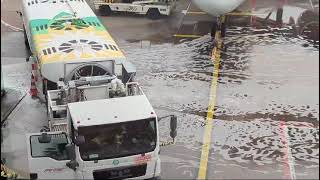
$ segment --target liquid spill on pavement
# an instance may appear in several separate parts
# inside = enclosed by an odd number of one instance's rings
[[[210,152],[208,178],[280,178],[283,173],[283,164],[287,163],[284,157],[288,146],[293,158],[298,177],[309,178],[318,178],[319,161],[319,90],[319,43],[302,36],[296,36],[295,30],[290,27],[276,28],[265,27],[256,29],[250,28],[230,27],[225,38],[219,76],[214,124],[212,134],[212,148]],[[175,45],[168,43],[145,45],[141,48],[142,44],[120,40],[119,45],[137,68],[137,81],[143,85],[143,89],[147,95],[159,116],[170,114],[177,114],[179,118],[178,135],[175,145],[162,148],[161,155],[163,166],[163,179],[170,178],[189,178],[193,179],[197,177],[203,135],[213,69],[211,54],[213,43],[208,35],[192,41],[183,41]],[[45,105],[28,96],[9,118],[8,124],[4,131],[3,147],[2,153],[8,160],[10,167],[24,171],[20,160],[25,157],[23,144],[25,133],[38,132],[46,123]],[[19,69],[15,70],[12,65],[7,71],[9,75],[4,86],[27,90],[30,80],[27,69]],[[169,122],[164,121],[160,123],[161,141],[169,140]],[[285,122],[288,139],[282,140],[281,122]]]
[[[213,164],[212,171],[215,165],[219,164],[219,156],[229,163],[223,162],[230,167],[240,165],[255,173],[259,178],[268,177],[272,172],[264,170],[268,165],[286,163],[284,158],[286,145],[289,144],[289,148],[294,159],[295,166],[300,166],[314,168],[319,166],[319,111],[318,90],[319,71],[318,67],[319,43],[295,35],[291,27],[258,29],[231,27],[228,32],[228,36],[224,41],[224,50],[222,57],[217,96],[217,104],[212,136],[212,149],[209,161]],[[144,85],[144,90],[157,110],[159,115],[171,112],[179,114],[179,133],[175,153],[168,155],[164,155],[164,162],[176,164],[175,169],[184,173],[186,177],[195,178],[200,159],[199,152],[201,151],[204,121],[206,117],[209,91],[212,77],[213,65],[211,58],[212,43],[209,37],[205,37],[176,45],[169,44],[153,45],[149,47],[140,48],[138,43],[126,44],[122,41],[124,50],[138,68],[138,81]],[[281,137],[281,130],[280,125],[282,121],[286,122],[288,138],[285,143]],[[304,173],[298,169],[296,173],[304,177],[314,177],[318,174]],[[278,171],[277,178],[283,174],[282,167],[273,166],[272,170]],[[163,123],[160,134],[166,135],[167,123]],[[236,173],[229,177],[239,177]],[[220,173],[217,169],[216,174]]]

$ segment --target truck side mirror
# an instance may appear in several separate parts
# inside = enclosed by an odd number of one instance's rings
[[[68,144],[65,146],[67,153],[67,154],[70,160],[75,160],[76,159],[75,150],[75,146],[72,144]]]
[[[65,146],[66,148],[67,153],[70,160],[70,161],[66,163],[66,166],[75,171],[79,165],[77,161],[76,162],[75,158],[76,160],[75,147],[73,144],[69,144]]]
[[[68,162],[67,161],[66,166],[75,171],[79,165],[77,161],[73,160],[72,160]]]
[[[85,139],[84,136],[80,135],[78,135],[78,137],[77,135],[74,141],[74,142],[77,146],[81,145],[85,143]]]
[[[176,131],[177,127],[177,116],[173,115],[172,115],[170,119],[170,135],[172,139],[173,137],[173,141],[177,135],[177,129]]]

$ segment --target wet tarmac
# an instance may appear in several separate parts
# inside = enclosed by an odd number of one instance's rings
[[[296,177],[298,179],[317,179],[319,174],[319,41],[302,36],[297,36],[291,26],[285,25],[281,27],[269,26],[253,27],[235,26],[230,24],[225,39],[221,59],[216,97],[215,113],[212,132],[207,175],[207,179],[276,179]],[[188,3],[182,1],[173,17],[154,21],[141,17],[114,16],[101,18],[128,58],[137,68],[137,79],[159,116],[176,113],[179,121],[178,134],[175,145],[167,146],[161,148],[162,170],[162,179],[196,179],[198,174],[203,139],[214,66],[211,57],[213,46],[207,24],[198,26],[203,37],[191,40],[177,40],[171,36],[178,33],[179,25],[188,22],[179,11],[187,9]],[[45,105],[27,95],[8,118],[2,130],[3,137],[1,155],[9,166],[22,174],[26,173],[24,137],[26,133],[37,132],[46,124],[46,114]],[[28,65],[24,62],[26,54],[22,32],[14,32],[2,25],[1,55],[4,72],[5,87],[26,93],[30,82]],[[169,141],[169,123],[164,121],[160,123],[161,141]],[[20,28],[16,15],[7,19],[3,19]],[[4,4],[10,4],[10,10],[14,11],[13,0],[11,4],[4,0]],[[307,8],[304,3],[298,8]]]

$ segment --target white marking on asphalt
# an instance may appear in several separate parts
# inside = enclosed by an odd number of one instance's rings
[[[6,26],[15,31],[23,31],[23,29],[13,26],[9,24],[3,20],[1,18],[1,23]],[[1,0],[1,5],[4,1],[5,0]]]
[[[13,26],[9,24],[3,20],[1,18],[1,23],[6,26],[15,31],[23,31],[23,29]]]

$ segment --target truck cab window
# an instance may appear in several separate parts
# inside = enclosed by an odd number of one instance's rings
[[[65,147],[68,143],[67,136],[64,134],[54,134],[52,135],[48,134],[48,136],[50,136],[51,141],[46,143],[40,142],[39,141],[39,137],[42,135],[38,135],[30,136],[31,155],[33,158],[42,157],[49,157],[56,160],[67,160],[69,159]]]
[[[157,134],[156,129],[156,118],[151,118],[149,119],[139,120],[113,124],[94,126],[95,127],[83,127],[79,128],[79,134],[85,137],[85,143],[79,146],[81,158],[85,161],[122,157],[139,154],[146,153],[153,151],[156,147]]]

